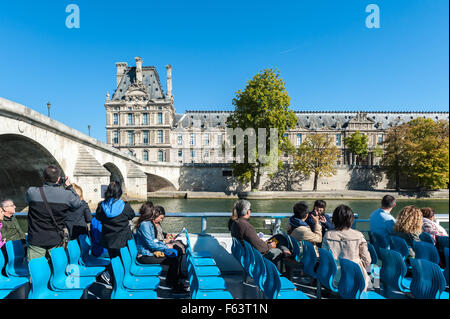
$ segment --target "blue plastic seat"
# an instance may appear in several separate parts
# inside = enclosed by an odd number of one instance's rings
[[[197,274],[199,277],[216,276],[220,276],[221,274],[220,270],[219,269],[216,265],[196,265]],[[186,258],[188,263],[194,264],[193,258],[194,260],[194,258],[191,254],[191,252],[187,251]]]
[[[76,265],[78,266],[78,275],[82,277],[84,276],[89,277],[95,276],[101,273],[105,270],[105,266],[87,266],[81,263],[80,264],[81,254],[81,250],[79,244],[77,240],[70,240],[68,243],[67,250],[69,257],[69,267],[72,268]]]
[[[365,286],[366,284],[365,279],[360,266],[354,262],[350,260],[343,258],[339,257],[339,263],[341,267],[341,275],[338,286],[338,291],[340,296],[344,299],[385,299],[384,297],[372,291],[364,291]]]
[[[316,272],[317,278],[320,282],[322,286],[323,286],[330,291],[334,293],[338,293],[338,289],[335,285],[334,282],[337,271],[337,266],[332,253],[325,249],[319,247],[319,256],[320,262]]]
[[[404,239],[398,236],[392,235],[389,236],[390,244],[390,249],[399,252],[402,256],[404,260],[410,255],[409,248],[409,247]]]
[[[264,284],[267,277],[267,272],[265,264],[263,257],[259,251],[256,248],[252,247],[255,263],[255,264],[253,272],[254,276],[253,279],[256,284],[263,293],[264,289]]]
[[[433,238],[430,234],[426,232],[422,232],[419,236],[419,237],[421,241],[430,243],[434,245],[435,244]]]
[[[282,285],[281,279],[278,270],[275,265],[271,261],[266,258],[262,258],[266,266],[267,276],[264,285],[264,293],[267,299],[311,299],[301,291],[293,289],[281,289]]]
[[[297,262],[300,262],[301,260],[301,248],[299,243],[294,237],[290,236],[289,237],[290,241],[292,245],[292,254]]]
[[[157,292],[154,290],[133,290],[127,289],[123,286],[123,282],[125,273],[125,269],[119,256],[118,256],[111,259],[111,264],[114,278],[113,283],[113,290],[110,298],[113,299],[157,299]]]
[[[50,281],[50,287],[54,290],[66,290],[70,289],[83,290],[88,287],[94,282],[96,278],[95,276],[89,277],[81,277],[77,275],[78,271],[78,265],[71,265],[74,267],[70,269],[70,276],[65,272],[68,267],[68,258],[65,249],[61,247],[51,249],[50,254],[52,265],[53,270]]]
[[[127,247],[122,247],[120,250],[120,255],[122,263],[124,270],[123,287],[130,290],[152,290],[156,289],[159,285],[160,281],[159,277],[157,275],[141,276],[133,276],[130,272],[130,268],[132,263],[131,256]]]
[[[197,285],[196,288],[200,290],[226,290],[226,282],[222,277],[218,276],[202,276],[200,277],[197,275],[198,267],[192,264],[192,262],[188,262],[188,270],[189,280],[190,286]],[[195,275],[197,282],[193,283],[194,277]]]
[[[315,268],[317,261],[317,256],[314,247],[314,245],[307,241],[303,240],[302,243],[303,250],[301,262],[303,266],[303,271],[309,276],[316,279],[317,275],[314,269]]]
[[[197,268],[191,264],[190,273],[191,278],[190,279],[190,284],[191,298],[194,299],[234,299],[230,292],[226,290],[225,284],[217,284],[213,283],[216,282],[218,277],[212,277],[207,279],[207,282],[202,284],[200,281],[202,277],[198,277],[196,273]]]
[[[374,246],[370,243],[366,243],[368,244],[368,250],[370,254],[371,258],[370,274],[373,280],[374,279],[379,279],[380,275],[380,271],[381,267],[378,264],[378,255],[376,251]]]
[[[193,253],[192,257],[197,258],[212,258],[212,256],[210,252],[206,251],[194,251],[193,249]],[[188,231],[185,227],[184,230],[186,237],[187,246],[193,248],[191,245],[191,244]]]
[[[192,262],[197,266],[216,266],[216,262],[215,262],[214,258],[210,257],[204,257],[198,258],[194,257],[195,255],[195,254],[190,246],[187,246],[186,249],[186,253],[190,255],[191,259]]]
[[[235,258],[241,265],[244,269],[244,259],[245,255],[242,244],[234,237],[232,237],[232,246],[231,248],[232,254]]]
[[[411,261],[413,276],[410,288],[412,294],[415,298],[422,299],[447,299],[448,301],[449,296],[448,292],[445,292],[446,282],[443,274],[440,268],[436,263],[423,259],[413,258]]]
[[[381,260],[380,248],[388,249],[390,248],[389,239],[375,232],[370,231],[368,232],[369,236],[370,242],[374,247],[377,254],[380,258]]]
[[[8,277],[29,277],[29,272],[26,258],[25,257],[25,250],[23,244],[21,240],[15,240],[13,241],[7,241],[5,245],[8,257],[8,261],[5,270]]]
[[[450,248],[446,247],[444,249],[445,264],[445,268],[443,273],[446,280],[447,286],[449,285],[449,249]]]
[[[51,275],[51,270],[46,258],[43,257],[33,259],[28,262],[29,271],[31,279],[31,287],[30,291],[28,295],[28,299],[80,299],[83,294],[83,290],[71,290],[57,291],[53,290],[49,287],[49,283]]]
[[[436,264],[439,264],[440,258],[439,259],[439,254],[436,247],[432,243],[421,241],[414,241],[413,244],[413,248],[415,252],[415,258],[418,259],[423,259],[427,260]]]
[[[29,279],[24,277],[7,277],[3,275],[0,271],[0,299],[4,298],[6,296],[12,291],[17,288],[29,282]],[[5,263],[5,259],[3,254],[4,253],[0,252],[0,270],[4,267]]]
[[[439,249],[443,251],[445,247],[449,248],[449,237],[447,236],[436,236],[437,246]]]
[[[132,263],[130,267],[130,273],[135,276],[140,276],[157,275],[161,274],[162,270],[162,266],[159,264],[143,264],[138,262],[137,257],[138,253],[136,243],[134,237],[132,239],[128,240],[127,245],[129,252],[131,257]]]
[[[388,298],[398,298],[405,297],[405,293],[411,292],[410,291],[411,278],[405,278],[407,270],[405,263],[401,254],[396,251],[381,248],[380,251],[382,262],[382,266],[380,272],[380,280],[382,287],[383,295]]]
[[[96,266],[101,266],[106,267],[110,262],[110,258],[98,257],[94,256],[90,254],[91,248],[91,246],[89,238],[86,234],[83,234],[78,237],[78,239],[81,252],[81,258],[80,260],[82,265],[89,266],[89,267]]]

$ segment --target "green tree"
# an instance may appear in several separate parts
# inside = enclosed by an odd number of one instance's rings
[[[261,177],[264,171],[269,165],[277,167],[283,166],[278,159],[282,151],[290,149],[287,137],[283,135],[285,132],[296,125],[297,119],[294,112],[289,109],[290,98],[285,88],[285,83],[280,77],[279,72],[272,69],[265,69],[248,81],[244,90],[239,90],[233,100],[235,111],[227,120],[227,127],[235,129],[240,128],[245,131],[247,128],[253,128],[257,133],[259,128],[265,128],[267,132],[265,144],[268,150],[270,146],[269,129],[274,128],[278,130],[278,143],[279,149],[272,156],[267,163],[260,162],[258,153],[256,157],[256,163],[249,163],[248,158],[248,139],[245,139],[245,156],[244,163],[232,163],[233,172],[240,182],[246,184],[250,182],[251,190],[258,190],[260,185]],[[257,144],[259,138],[257,135]]]
[[[349,137],[344,138],[344,142],[350,152],[356,155],[357,159],[356,158],[357,163],[368,155],[368,139],[367,135],[362,134],[358,131],[354,133]]]
[[[340,153],[333,140],[326,134],[310,134],[305,139],[298,149],[294,161],[294,168],[306,176],[310,176],[310,174],[314,174],[314,182],[313,190],[317,191],[318,178],[323,177],[330,177],[336,174],[335,163]]]
[[[449,126],[448,121],[438,121],[436,122],[431,119],[418,118],[406,123],[399,125],[395,125],[388,130],[384,144],[385,150],[382,161],[382,164],[388,175],[395,176],[396,184],[396,188],[400,190],[400,176],[407,176],[415,180],[418,189],[431,189],[446,188],[449,181]]]

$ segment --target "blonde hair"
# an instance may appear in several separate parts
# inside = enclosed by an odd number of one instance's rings
[[[400,212],[397,218],[394,228],[395,231],[404,233],[415,234],[420,234],[422,231],[423,220],[423,216],[421,211],[417,206],[410,205],[403,208]]]
[[[78,185],[74,183],[72,183],[72,185],[74,189],[82,201],[83,200],[84,200],[83,196],[83,192],[82,188]]]

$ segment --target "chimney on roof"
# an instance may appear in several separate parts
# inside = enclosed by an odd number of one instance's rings
[[[142,64],[143,61],[142,60],[140,57],[135,57],[136,63],[136,82],[138,83],[142,83],[143,81]]]
[[[116,63],[117,73],[116,78],[117,80],[116,89],[120,83],[121,80],[123,76],[124,75],[127,68],[127,63],[125,62],[118,62]]]
[[[172,93],[172,67],[169,63],[167,66],[166,64],[167,74],[167,97],[168,99],[172,99],[173,98]]]

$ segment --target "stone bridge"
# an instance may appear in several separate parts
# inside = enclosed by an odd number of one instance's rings
[[[71,180],[82,187],[85,199],[89,204],[94,204],[101,200],[102,185],[108,185],[111,180],[118,180],[122,182],[123,187],[126,198],[136,200],[146,200],[148,191],[165,190],[178,190],[181,168],[181,164],[157,163],[145,163],[133,157],[33,110],[20,104],[0,98],[0,198],[10,198],[14,200],[17,207],[21,209],[26,206],[24,195],[28,187],[42,185],[42,170],[51,163],[60,167],[65,176],[69,176]]]

